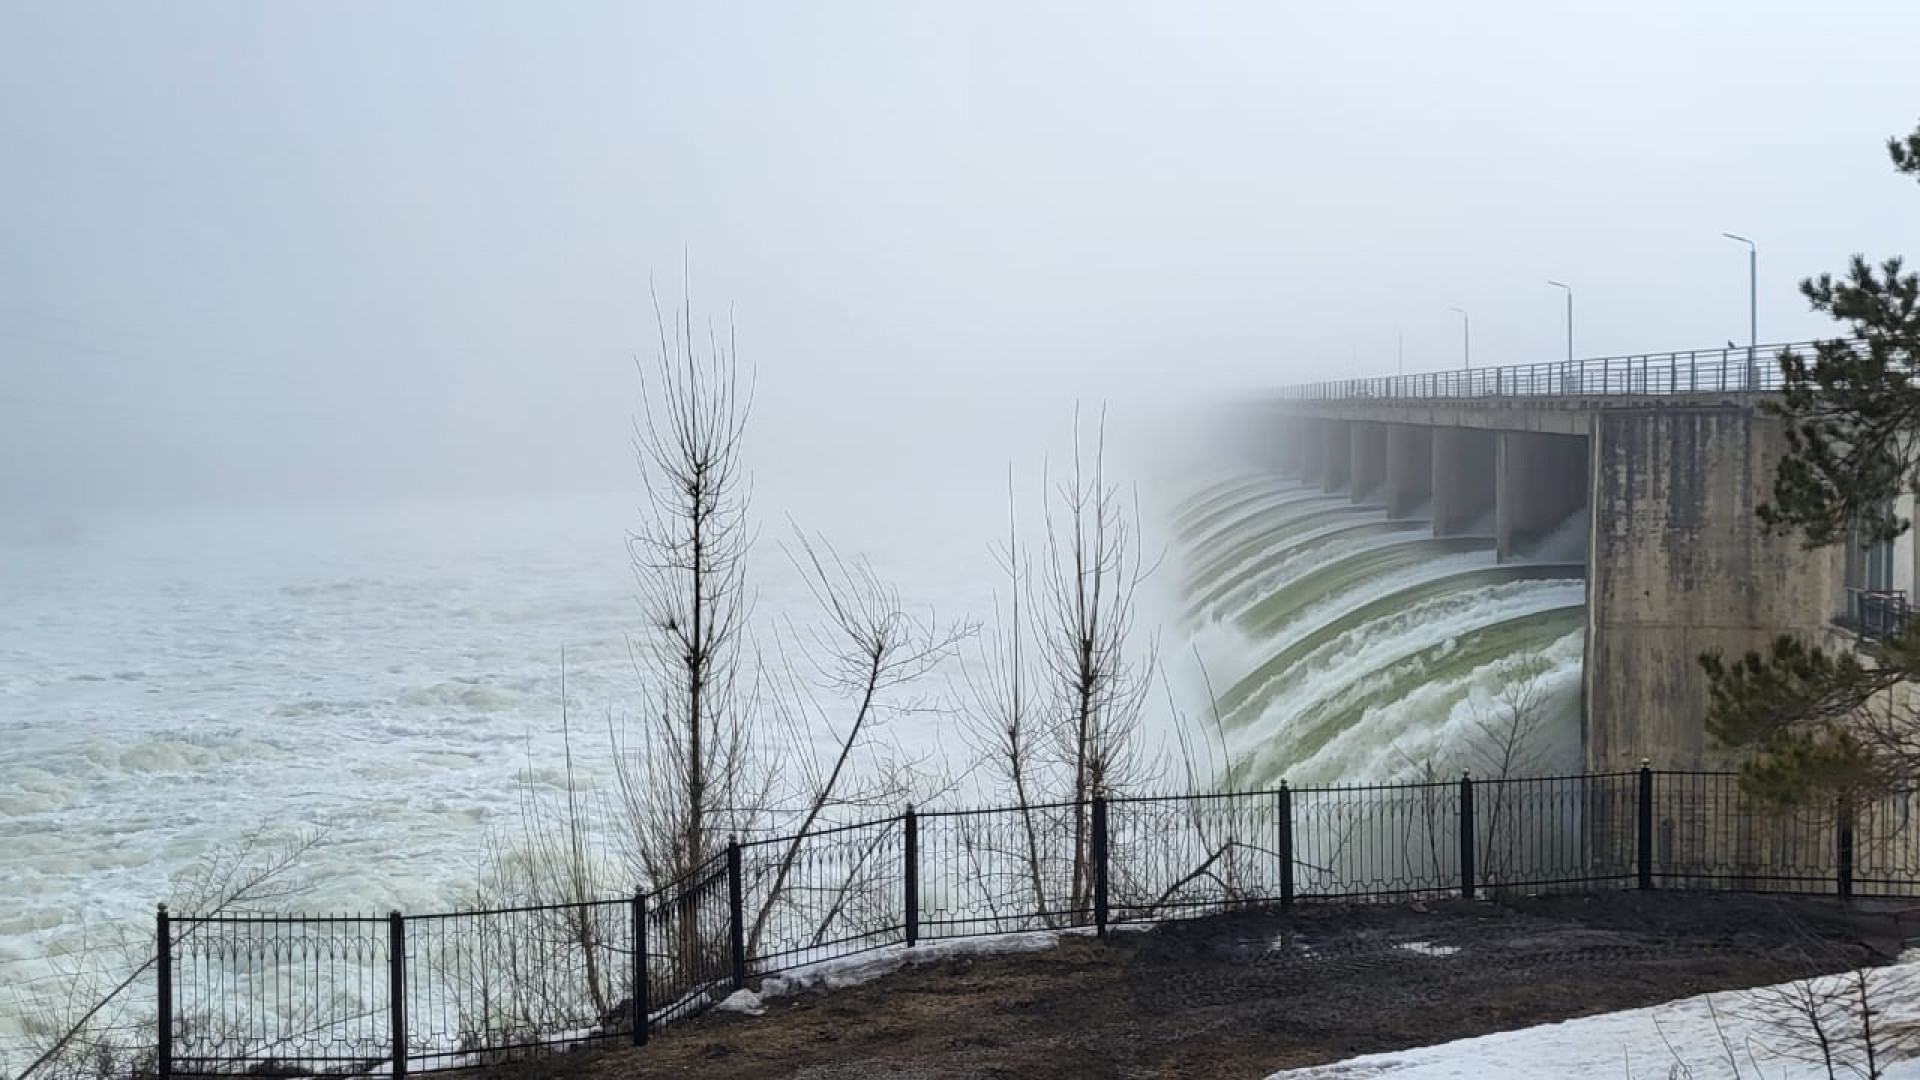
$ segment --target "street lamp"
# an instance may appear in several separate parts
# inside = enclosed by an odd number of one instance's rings
[[[1451,310],[1461,315],[1463,324],[1463,370],[1471,370],[1470,349],[1470,318],[1466,310],[1452,305]]]
[[[1550,280],[1546,283],[1564,291],[1566,295],[1566,360],[1570,366],[1574,359],[1574,318],[1573,291],[1569,285],[1555,280]]]
[[[1747,364],[1749,384],[1753,382],[1757,374],[1756,367],[1757,333],[1757,246],[1754,241],[1746,237],[1728,232],[1722,232],[1723,237],[1747,245],[1749,249],[1749,288],[1750,329]]]

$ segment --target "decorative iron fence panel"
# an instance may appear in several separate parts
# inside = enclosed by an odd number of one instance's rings
[[[405,929],[404,1005],[408,1062],[431,1068],[562,1041],[582,1041],[621,1036],[630,1026],[631,1014],[621,1006],[631,998],[635,960],[631,901],[600,901],[409,917]]]
[[[173,916],[167,975],[162,981],[163,1016],[170,1017],[170,1069],[179,1074],[218,1074],[270,1068],[304,1072],[383,1070],[393,1058],[390,998],[391,918],[378,916]]]
[[[794,838],[761,841],[743,846],[743,909],[750,969],[756,973],[766,973],[902,942],[905,931],[905,818],[825,829]]]
[[[729,864],[724,853],[711,858],[706,865],[649,897],[644,919],[648,1027],[657,1027],[704,1010],[731,990],[733,978],[731,943],[733,924],[729,900]]]
[[[1092,803],[1061,803],[989,810],[925,812],[919,816],[920,933],[927,938],[944,938],[1090,925],[1094,922],[1093,883],[1086,869],[1092,842]]]

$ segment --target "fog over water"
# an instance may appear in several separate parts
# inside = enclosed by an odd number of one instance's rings
[[[1578,569],[1482,574],[1491,557],[1353,531],[1312,549],[1332,567],[1258,562],[1250,549],[1313,538],[1293,492],[1211,446],[1200,406],[1304,380],[1458,367],[1465,307],[1475,366],[1559,359],[1565,349],[1561,280],[1575,286],[1581,355],[1744,344],[1748,324],[1746,254],[1723,230],[1758,240],[1760,337],[1779,342],[1823,333],[1794,284],[1848,257],[1920,250],[1912,184],[1891,175],[1879,146],[1920,114],[1919,7],[1905,3],[1327,4],[128,4],[0,3],[0,882],[0,987],[47,979],[50,954],[98,939],[87,928],[143,921],[174,875],[248,825],[330,825],[332,840],[299,874],[302,908],[451,905],[471,881],[474,838],[511,809],[528,754],[552,760],[561,648],[569,653],[568,700],[596,721],[634,693],[625,640],[638,621],[622,540],[641,498],[630,442],[643,362],[658,349],[651,289],[735,341],[754,379],[755,582],[769,620],[803,604],[777,543],[789,518],[877,561],[912,605],[990,615],[1010,465],[1030,521],[1043,469],[1105,405],[1113,476],[1140,483],[1153,545],[1176,551],[1150,603],[1168,657],[1207,656],[1238,703],[1231,735],[1250,783],[1299,767],[1390,774],[1496,692],[1503,657],[1544,656],[1557,716],[1578,688]],[[1434,617],[1341,624],[1350,607],[1405,593]],[[1217,518],[1205,529],[1167,508],[1211,484]],[[1274,617],[1259,601],[1284,586],[1323,605]],[[1261,667],[1290,649],[1312,662],[1281,679]],[[24,1020],[0,993],[0,1051]],[[928,724],[903,737],[943,749],[951,734]]]

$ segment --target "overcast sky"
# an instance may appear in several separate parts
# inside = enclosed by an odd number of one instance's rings
[[[1747,334],[1746,254],[1722,230],[1760,241],[1760,337],[1793,340],[1824,332],[1793,284],[1856,253],[1920,253],[1920,190],[1890,173],[1881,144],[1920,120],[1920,4],[1775,2],[1143,3],[103,3],[0,1],[0,515],[50,504],[590,488],[630,484],[625,425],[638,393],[630,357],[653,347],[649,278],[676,300],[686,262],[699,315],[733,322],[759,380],[752,458],[775,490],[894,488],[916,477],[996,479],[1039,431],[1065,428],[1073,400],[1110,398],[1130,420],[1172,395],[1394,369],[1397,331],[1411,371],[1459,363],[1458,304],[1472,311],[1476,365],[1556,359],[1564,345],[1559,277],[1577,288],[1581,354],[1716,346]]]

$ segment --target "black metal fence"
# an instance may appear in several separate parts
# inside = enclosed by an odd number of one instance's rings
[[[1109,926],[1316,900],[1671,888],[1894,896],[1920,894],[1920,838],[1907,826],[1920,798],[1905,793],[1858,805],[1785,810],[1749,800],[1731,773],[1638,772],[1320,788],[1176,797],[1135,797],[970,811],[925,812],[727,847],[682,879],[628,898],[448,914],[336,916],[158,915],[159,1076],[250,1073],[271,1075],[392,1074],[480,1065],[532,1050],[614,1039],[643,1045],[653,1029],[706,1009],[757,977],[876,949],[972,935]]]

